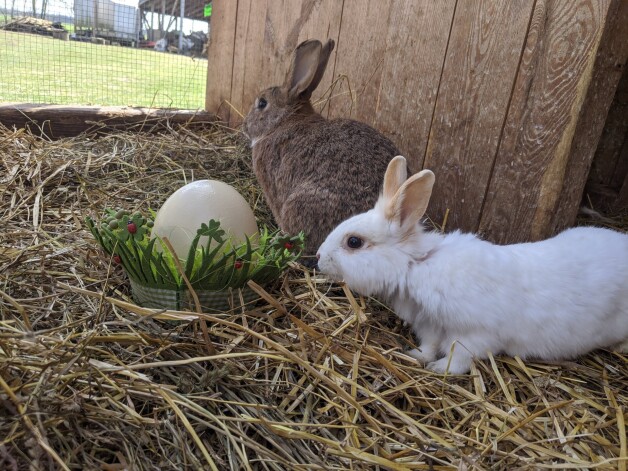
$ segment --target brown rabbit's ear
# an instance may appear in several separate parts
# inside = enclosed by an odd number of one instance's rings
[[[417,223],[425,213],[428,205],[435,179],[434,173],[429,170],[424,170],[414,175],[402,184],[390,202],[386,212],[388,219],[398,222],[401,226],[409,224],[413,225]]]
[[[334,46],[334,40],[329,40],[323,48],[319,40],[308,40],[303,42],[295,49],[293,61],[292,65],[287,77],[286,86],[290,98],[294,99],[299,98],[309,99],[322,78],[330,55]]]
[[[305,97],[309,99],[316,88],[317,88],[323,77],[331,54],[334,48],[335,44],[334,40],[329,39],[323,47],[322,47],[318,61],[318,64],[316,72],[306,91]]]
[[[385,200],[391,201],[399,189],[406,180],[407,178],[407,164],[406,160],[403,156],[398,155],[389,162],[384,178],[382,195]]]

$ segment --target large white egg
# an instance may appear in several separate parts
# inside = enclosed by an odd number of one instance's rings
[[[245,242],[245,236],[252,237],[258,232],[256,221],[252,209],[240,193],[228,184],[214,180],[200,180],[188,184],[177,190],[167,199],[156,215],[151,235],[163,238],[167,237],[179,258],[183,259],[187,258],[190,245],[202,223],[206,224],[212,219],[219,221],[228,238],[236,245]],[[199,245],[207,245],[208,237],[201,237]]]

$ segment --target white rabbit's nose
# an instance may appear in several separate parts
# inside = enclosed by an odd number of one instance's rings
[[[318,251],[316,255],[317,260],[320,260],[320,254]]]

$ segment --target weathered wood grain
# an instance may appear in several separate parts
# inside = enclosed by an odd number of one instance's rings
[[[260,89],[282,83],[295,46],[305,38],[336,39],[337,43],[326,74],[314,98],[326,98],[319,103],[328,117],[351,117],[369,123],[393,139],[408,158],[412,170],[430,166],[438,175],[429,215],[438,223],[449,209],[448,229],[479,230],[493,240],[507,242],[541,238],[574,219],[584,182],[614,88],[616,71],[603,72],[624,45],[618,19],[628,6],[627,0],[388,0],[215,0],[209,64],[218,61],[211,80],[218,88],[208,88],[207,109],[211,112],[230,108],[229,123],[237,127]],[[614,154],[615,163],[606,163],[607,167],[620,168],[619,154]],[[613,175],[618,188],[625,175]]]
[[[439,223],[449,209],[448,227],[472,231],[477,229],[487,184],[489,179],[525,40],[534,1],[491,1],[458,2],[430,133],[424,166],[433,170],[437,178],[428,215]]]
[[[386,38],[391,10],[392,0],[345,0],[342,15],[342,20],[337,47],[337,56],[341,58],[335,65],[334,76],[339,79],[333,92],[334,96],[329,105],[329,117],[350,117],[373,125],[376,117],[377,101],[380,89],[384,62],[386,55]]]
[[[511,101],[501,143],[486,196],[479,230],[492,240],[502,242],[534,240],[545,237],[551,233],[551,222],[561,196],[572,143],[586,93],[590,83],[595,58],[610,1],[596,0],[537,0],[524,54]]]
[[[431,123],[456,3],[455,0],[434,2],[430,0],[408,2],[403,0],[394,0],[392,3],[388,30],[386,34],[386,53],[384,59],[382,77],[375,105],[375,113],[374,126],[394,141],[403,154],[407,157],[410,170],[417,171],[422,168]]]
[[[283,83],[291,61],[293,51],[299,42],[312,37],[324,41],[329,38],[337,39],[339,30],[343,3],[332,0],[279,0],[265,1],[239,0],[235,38],[231,94],[230,102],[233,108],[229,122],[233,126],[239,125],[249,109],[257,93],[265,88]],[[315,99],[325,92],[332,80],[335,55],[332,55],[328,70],[314,98]]]
[[[324,42],[328,39],[335,39],[336,46],[329,60],[327,70],[316,91],[314,92],[312,100],[317,110],[328,116],[329,112],[329,99],[333,91],[330,87],[334,81],[339,38],[342,16],[343,18],[343,3],[333,0],[317,1],[309,0],[313,5],[312,11],[309,17],[309,21],[305,22],[299,33],[297,42],[287,42],[286,47],[292,50],[301,42],[308,39],[319,39]],[[304,2],[304,11],[308,2]]]
[[[628,61],[628,0],[612,0],[600,26],[603,32],[597,51],[590,81],[585,90],[586,95],[583,103],[570,147],[569,158],[562,187],[557,201],[556,210],[552,212],[548,230],[545,235],[556,233],[571,225],[575,221],[582,198],[583,192],[599,140],[605,124],[606,118],[622,75],[622,70]],[[619,189],[624,179],[628,163],[617,160],[615,167],[616,172],[625,172],[616,176],[619,180],[615,185]],[[628,125],[628,115],[623,121]]]
[[[29,128],[37,135],[44,135],[52,139],[75,136],[88,130],[93,131],[109,132],[113,129],[133,130],[139,132],[149,132],[159,130],[161,124],[184,124],[188,126],[196,125],[203,126],[215,122],[218,118],[210,113],[201,111],[110,106],[106,107],[98,106],[83,106],[49,105],[22,103],[0,103],[0,123],[10,128]]]
[[[267,1],[263,0],[239,0],[235,36],[232,86],[230,103],[232,108],[229,122],[230,126],[237,126],[248,111],[252,99],[261,82],[261,72],[265,58],[264,45],[264,36]]]
[[[334,39],[337,43],[342,13],[342,2],[326,0],[302,0],[297,2],[289,1],[283,6],[280,1],[276,3],[267,11],[265,48],[270,52],[271,56],[266,63],[268,68],[264,72],[264,80],[269,82],[263,86],[279,85],[283,84],[292,59],[293,52],[299,43],[308,39],[317,39],[324,43],[328,39]],[[328,64],[327,70],[312,98],[313,103],[321,108],[323,103],[319,102],[320,98],[327,93],[333,79],[336,50],[334,50]]]
[[[213,0],[213,16],[211,24],[211,33],[208,48],[208,69],[206,93],[206,110],[211,110],[224,120],[229,122],[230,108],[226,102],[231,99],[232,76],[233,68],[236,25],[238,4],[238,0]]]

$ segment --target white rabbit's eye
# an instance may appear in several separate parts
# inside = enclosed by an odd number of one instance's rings
[[[263,98],[259,98],[257,104],[257,108],[260,109],[264,109],[267,105],[267,100]]]
[[[350,236],[347,240],[347,246],[352,249],[358,249],[362,247],[364,242],[362,239],[356,236]]]

